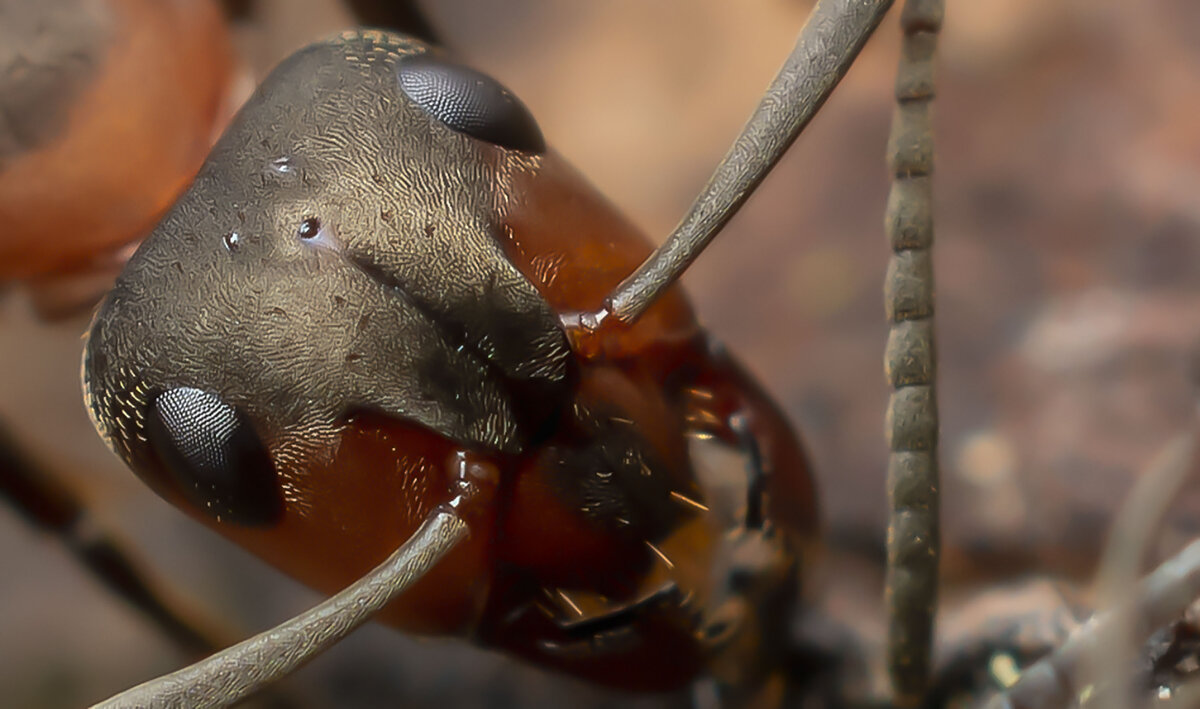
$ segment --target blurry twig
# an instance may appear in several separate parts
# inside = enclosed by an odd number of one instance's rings
[[[25,449],[4,422],[0,422],[0,504],[6,501],[33,527],[55,536],[99,582],[116,596],[129,603],[192,659],[203,657],[230,642],[236,635],[214,617],[203,617],[146,572],[122,543],[103,530],[80,500],[39,463],[35,456]]]
[[[1024,671],[1016,684],[990,701],[987,709],[1015,709],[1060,707],[1069,704],[1089,683],[1089,678],[1103,677],[1110,688],[1115,680],[1119,691],[1126,687],[1118,678],[1130,675],[1129,653],[1136,642],[1180,616],[1200,594],[1200,540],[1195,541],[1149,574],[1139,585],[1134,583],[1141,562],[1142,552],[1166,510],[1189,474],[1197,440],[1194,429],[1173,439],[1143,471],[1114,528],[1113,539],[1106,551],[1099,580],[1103,602],[1112,606],[1112,610],[1096,614],[1055,651]],[[1130,695],[1118,692],[1115,702],[1127,702]],[[1098,666],[1103,675],[1093,674]]]
[[[1122,639],[1121,629],[1132,628],[1142,636],[1178,617],[1200,594],[1200,540],[1195,540],[1174,557],[1158,567],[1141,583],[1137,596],[1111,611],[1094,616],[1058,649],[1023,672],[1017,683],[1006,692],[992,699],[987,705],[987,709],[1017,709],[1065,706],[1076,692],[1086,654]]]
[[[1141,572],[1145,553],[1172,503],[1190,476],[1195,455],[1196,434],[1194,429],[1176,437],[1168,443],[1136,480],[1133,488],[1114,524],[1110,541],[1105,550],[1097,578],[1097,607],[1114,607],[1134,591]],[[1106,691],[1097,696],[1097,707],[1117,709],[1127,705],[1130,698],[1129,673],[1133,653],[1141,641],[1134,636],[1133,618],[1117,614],[1112,620],[1114,641],[1094,647],[1088,661],[1091,667],[1088,685],[1108,684]]]

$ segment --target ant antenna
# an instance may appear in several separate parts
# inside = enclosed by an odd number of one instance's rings
[[[944,13],[944,0],[907,0],[901,14],[903,41],[895,88],[896,103],[888,146],[888,161],[893,177],[884,223],[892,251],[885,280],[885,310],[891,326],[885,352],[885,372],[892,389],[885,421],[889,452],[887,479],[890,510],[887,539],[886,599],[889,619],[887,666],[897,707],[921,706],[929,689],[940,551],[938,432],[934,327],[932,172],[934,155],[930,104],[934,96],[934,56]]]
[[[420,579],[460,542],[468,536],[468,525],[453,512],[443,509],[432,513],[411,537],[380,565],[341,592],[294,618],[190,666],[139,685],[96,705],[92,709],[153,709],[171,707],[217,708],[230,706],[286,675],[342,639]]]
[[[688,267],[736,213],[820,109],[891,5],[893,0],[818,0],[798,37],[797,43],[749,120],[696,200],[666,242],[614,289],[599,312],[585,314],[580,318],[585,328],[597,325],[609,316],[626,325],[638,319]]]

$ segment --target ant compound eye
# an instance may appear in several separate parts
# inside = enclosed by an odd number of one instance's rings
[[[453,130],[506,148],[535,153],[543,152],[545,148],[544,138],[533,116],[519,99],[493,78],[471,68],[423,54],[404,60],[400,65],[398,77],[401,88],[408,97],[432,116]]]
[[[320,220],[314,217],[304,218],[299,227],[297,234],[299,238],[309,240],[318,236],[321,226]]]
[[[182,387],[166,391],[155,398],[147,414],[147,431],[150,444],[161,460],[168,474],[182,489],[189,500],[217,520],[252,526],[268,525],[278,521],[283,511],[283,501],[270,456],[244,412],[223,402],[217,395],[194,388]]]

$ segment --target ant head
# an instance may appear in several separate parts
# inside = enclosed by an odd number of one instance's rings
[[[279,479],[296,480],[312,456],[328,455],[340,422],[359,409],[395,416],[468,447],[516,453],[567,398],[568,344],[549,305],[504,255],[497,233],[508,209],[522,199],[509,189],[517,177],[538,171],[544,147],[540,132],[525,107],[493,79],[445,59],[417,41],[397,35],[365,30],[340,36],[293,54],[269,76],[220,140],[193,183],[139,249],[94,319],[85,354],[84,379],[90,413],[107,442],[160,493],[175,493],[221,520],[268,525],[279,517],[286,497]]]

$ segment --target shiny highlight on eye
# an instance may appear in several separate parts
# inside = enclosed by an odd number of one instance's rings
[[[297,232],[298,237],[305,240],[310,240],[315,238],[319,235],[321,227],[321,223],[319,219],[315,217],[309,217],[302,220]]]

